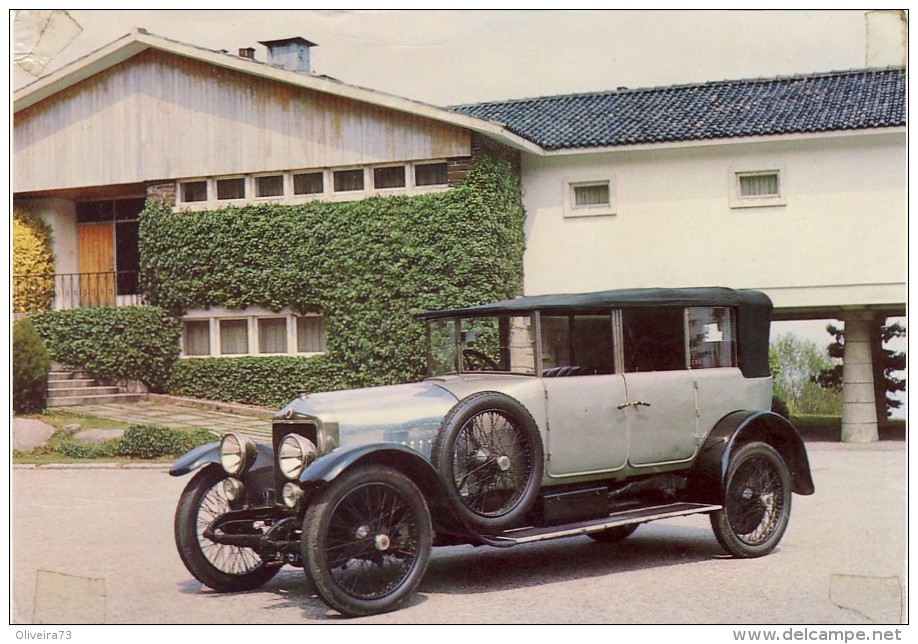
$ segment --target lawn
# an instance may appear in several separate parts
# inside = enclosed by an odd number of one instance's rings
[[[55,431],[47,443],[27,453],[14,450],[12,456],[13,463],[39,465],[57,463],[172,463],[180,455],[195,445],[217,439],[212,433],[201,428],[183,430],[149,425],[136,425],[61,409],[50,409],[38,414],[24,415],[20,418],[38,420],[54,427]],[[78,431],[94,429],[120,429],[125,431],[124,436],[99,443],[86,443],[75,440],[72,436]]]

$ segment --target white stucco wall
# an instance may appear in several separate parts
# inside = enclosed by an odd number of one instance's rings
[[[525,293],[579,292],[628,287],[715,285],[766,290],[778,308],[805,306],[853,306],[905,301],[907,245],[906,232],[906,146],[904,130],[895,132],[787,138],[701,146],[660,147],[609,152],[538,157],[523,155],[523,180],[527,218],[527,248],[525,258]],[[745,208],[730,207],[735,172],[780,169],[785,204],[776,206]],[[564,196],[571,181],[590,181],[605,177],[612,181],[614,215],[587,217],[567,217]]]
[[[40,199],[26,199],[16,200],[15,206],[31,212],[41,217],[43,221],[51,226],[53,235],[53,250],[55,258],[55,273],[62,274],[79,273],[78,264],[76,222],[75,203],[70,200],[55,198],[42,198]]]

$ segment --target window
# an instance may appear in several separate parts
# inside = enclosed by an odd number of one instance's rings
[[[324,319],[321,314],[308,314],[300,317],[287,310],[276,314],[265,310],[231,310],[218,308],[192,312],[190,317],[183,320],[182,355],[188,357],[218,355],[234,356],[249,355],[288,355],[324,353],[326,349]]]
[[[733,321],[732,310],[727,308],[689,308],[688,313],[688,322],[690,346],[690,364],[693,369],[728,367],[736,366],[736,338]]]
[[[188,203],[195,202],[207,201],[207,180],[201,180],[199,181],[189,181],[181,183],[181,196],[182,202]]]
[[[448,169],[446,161],[437,163],[416,164],[414,167],[415,173],[415,185],[419,187],[441,185],[448,185]]]
[[[374,168],[373,174],[374,176],[374,187],[378,189],[403,188],[406,184],[404,166],[392,166],[388,167],[382,167]]]
[[[245,180],[242,176],[238,178],[220,179],[216,180],[217,192],[217,199],[222,200],[241,199],[245,198]]]
[[[612,181],[608,179],[597,179],[599,180],[565,181],[564,205],[566,217],[614,215],[616,206],[614,194],[612,188]]]
[[[210,356],[210,325],[208,320],[195,320],[193,321],[185,321],[184,326],[184,354],[191,356]]]
[[[622,321],[624,368],[626,372],[671,371],[686,369],[685,316],[682,308],[644,310],[638,309],[622,311]]]
[[[284,179],[283,175],[272,175],[270,176],[261,176],[256,178],[256,197],[262,197],[284,196]]]
[[[603,374],[610,374],[614,372],[614,359],[611,314],[590,314],[564,316],[541,316],[543,359],[543,376],[548,377],[561,377]]]
[[[248,354],[248,324],[246,319],[230,319],[228,320],[220,320],[219,324],[220,332],[220,353],[224,355],[241,355]]]
[[[258,333],[259,353],[268,354],[280,354],[287,353],[287,320],[283,317],[275,318],[261,318],[257,319]]]
[[[353,191],[359,191],[364,189],[364,173],[362,169],[357,169],[353,170],[343,170],[334,172],[334,188],[335,192]]]
[[[731,195],[731,207],[751,207],[785,205],[786,199],[783,190],[780,170],[762,170],[764,171],[734,172],[734,183]]]
[[[573,185],[575,207],[584,207],[609,206],[609,187],[608,182],[604,183],[577,185]]]
[[[324,181],[322,172],[314,172],[310,173],[293,174],[293,190],[295,195],[314,194],[319,194],[324,192]]]
[[[324,319],[320,316],[296,317],[297,335],[297,353],[320,353],[325,351],[325,342]]]

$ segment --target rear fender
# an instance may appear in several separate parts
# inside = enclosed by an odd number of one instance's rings
[[[704,441],[694,468],[717,488],[718,498],[722,498],[724,485],[731,456],[739,446],[752,441],[762,441],[774,447],[782,457],[788,467],[794,492],[803,495],[813,494],[815,490],[804,444],[795,427],[784,417],[769,411],[737,411],[722,418]]]

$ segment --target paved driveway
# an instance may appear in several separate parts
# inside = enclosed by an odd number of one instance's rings
[[[706,517],[696,516],[647,524],[620,545],[600,545],[582,537],[502,549],[461,546],[437,549],[416,598],[403,610],[349,623],[609,623],[866,624],[907,622],[904,599],[907,549],[907,451],[902,441],[870,444],[812,443],[808,445],[817,494],[795,498],[789,530],[777,552],[753,561],[726,558],[714,539]],[[340,622],[305,586],[301,570],[287,568],[260,590],[223,596],[203,589],[183,567],[173,546],[172,523],[175,504],[187,479],[170,477],[161,469],[61,469],[15,467],[12,476],[12,620],[16,623],[319,623]]]

